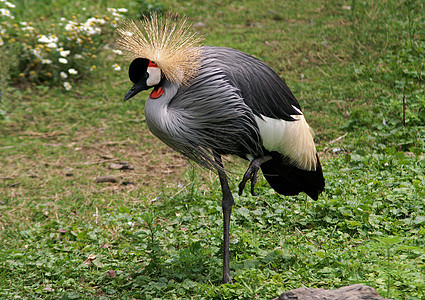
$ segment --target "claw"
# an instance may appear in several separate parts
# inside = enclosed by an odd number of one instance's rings
[[[253,173],[251,177],[251,192],[252,196],[256,196],[258,194],[255,191],[255,186],[258,180],[258,178],[257,174],[260,166],[259,165],[257,169],[256,167],[253,171]]]
[[[243,191],[248,180],[251,179],[251,194],[256,197],[257,193],[255,193],[255,186],[257,182],[257,177],[258,171],[262,163],[266,162],[272,159],[272,157],[270,156],[265,156],[263,157],[257,158],[253,160],[252,160],[239,185],[239,190],[238,195],[242,195]]]
[[[239,196],[242,195],[244,189],[247,182],[252,176],[253,171],[252,169],[256,166],[252,167],[252,163],[251,163],[244,175],[241,182],[240,181],[239,188],[239,193],[238,191]]]

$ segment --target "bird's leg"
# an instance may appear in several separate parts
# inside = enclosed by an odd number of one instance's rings
[[[223,169],[222,161],[220,155],[215,155],[215,160],[219,167],[217,170],[221,185],[223,198],[222,200],[223,222],[223,277],[222,282],[227,283],[231,281],[230,270],[229,240],[229,236],[230,222],[232,208],[234,201],[227,179],[227,177]]]
[[[243,191],[248,180],[251,179],[251,193],[254,197],[256,194],[254,189],[257,182],[257,174],[260,167],[262,163],[266,162],[272,159],[272,157],[268,155],[258,158],[254,159],[251,161],[249,166],[243,177],[242,181],[239,185],[239,195],[242,195]]]

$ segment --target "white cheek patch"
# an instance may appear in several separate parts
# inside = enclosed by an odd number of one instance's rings
[[[286,121],[279,119],[270,118],[265,116],[255,117],[257,124],[259,128],[264,147],[270,151],[276,151],[288,157],[291,163],[302,169],[311,171],[316,169],[317,165],[315,145],[313,139],[313,132],[305,120],[303,114],[291,116],[297,121]]]
[[[157,67],[148,67],[147,70],[149,76],[146,82],[147,85],[150,86],[154,86],[158,84],[161,80],[161,70]]]

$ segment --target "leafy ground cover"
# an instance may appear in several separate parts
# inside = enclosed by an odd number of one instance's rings
[[[116,9],[125,17],[134,18],[149,10],[172,12],[188,16],[205,38],[205,44],[237,48],[263,59],[284,78],[295,93],[315,131],[327,183],[326,189],[317,202],[304,196],[282,197],[273,192],[260,176],[257,197],[236,195],[231,227],[231,267],[235,282],[220,286],[222,226],[219,183],[215,175],[190,164],[158,141],[148,132],[143,115],[143,96],[124,104],[121,99],[130,85],[125,72],[128,61],[112,52],[112,29],[105,29],[97,45],[96,59],[85,57],[87,66],[97,65],[95,69],[50,64],[53,80],[32,80],[30,74],[19,77],[21,64],[5,31],[1,29],[0,77],[0,299],[91,299],[271,299],[286,290],[302,286],[332,288],[358,283],[374,286],[382,296],[395,299],[421,299],[425,297],[425,171],[425,99],[424,93],[425,35],[424,4],[420,1],[268,1],[162,1],[158,3],[139,1],[88,1],[85,11],[69,1],[49,1],[44,5],[27,0],[0,2],[1,9],[9,9],[14,19],[1,10],[1,28],[20,28],[25,21],[48,38],[54,25],[77,16],[81,24],[91,18],[99,19]],[[233,191],[247,164],[229,157]],[[66,90],[61,72],[66,72],[73,88]],[[117,182],[95,182],[101,176],[112,176]],[[113,167],[127,161],[129,169]]]

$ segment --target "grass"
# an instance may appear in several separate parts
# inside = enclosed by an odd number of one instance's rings
[[[216,175],[192,165],[151,136],[144,121],[143,104],[146,93],[127,103],[120,101],[130,85],[126,72],[128,62],[104,50],[97,69],[67,92],[62,87],[22,84],[14,86],[6,84],[8,69],[17,65],[0,62],[0,151],[0,299],[47,299],[271,299],[283,291],[303,286],[333,288],[358,283],[373,286],[382,296],[394,299],[422,299],[425,295],[425,202],[425,127],[424,68],[425,35],[424,4],[420,1],[293,1],[193,1],[162,1],[154,7],[143,1],[113,1],[107,4],[113,7],[127,7],[129,17],[136,17],[141,10],[152,9],[177,12],[205,25],[197,28],[205,38],[205,44],[237,48],[263,59],[284,78],[299,100],[309,122],[315,130],[327,185],[318,201],[312,201],[305,196],[283,197],[273,192],[261,176],[257,188],[259,196],[236,196],[236,188],[246,166],[244,162],[229,157],[228,167],[233,171],[231,184],[236,200],[231,223],[231,269],[235,280],[232,284],[220,285],[222,228],[219,182]],[[75,14],[78,8],[65,1],[53,1],[61,6],[39,6],[28,0],[15,2],[25,20],[42,14],[50,25],[62,13]],[[124,161],[135,167],[133,171],[112,169],[109,164]],[[90,10],[100,14],[107,8],[98,1],[91,1]],[[116,183],[96,183],[95,177],[113,175]],[[114,71],[110,66],[117,62],[123,67],[121,72]]]

